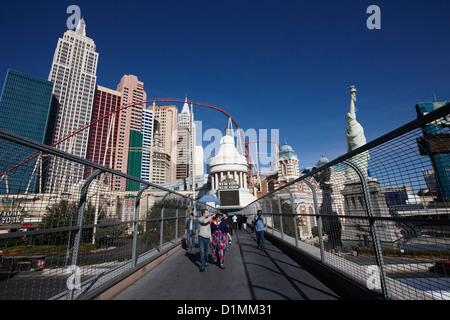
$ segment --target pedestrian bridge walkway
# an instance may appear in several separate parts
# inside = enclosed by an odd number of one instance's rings
[[[225,266],[223,270],[213,263],[208,266],[204,272],[200,272],[200,259],[198,247],[193,253],[181,249],[144,276],[115,296],[114,300],[220,300],[225,298],[229,300],[335,300],[351,298],[342,293],[340,289],[331,287],[305,266],[297,263],[266,238],[266,251],[258,249],[256,243],[256,234],[248,230],[235,230],[232,237],[233,241],[225,255]]]

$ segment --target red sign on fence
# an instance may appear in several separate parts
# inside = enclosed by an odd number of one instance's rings
[[[37,260],[36,265],[36,270],[41,270],[45,268],[45,258],[40,258],[42,259]]]

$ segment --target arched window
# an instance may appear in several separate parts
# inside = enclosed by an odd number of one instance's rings
[[[282,174],[283,176],[287,175],[287,167],[285,163],[283,163],[282,166]]]

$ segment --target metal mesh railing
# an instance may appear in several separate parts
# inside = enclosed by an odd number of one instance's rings
[[[450,111],[450,104],[439,109],[310,172],[282,185],[275,181],[275,189],[246,207],[243,212],[253,217],[259,209],[263,211],[266,232],[291,244],[312,258],[332,268],[346,277],[388,299],[450,299],[450,263],[449,259],[450,239],[450,189],[449,128],[445,120]]]
[[[0,300],[34,299],[91,299],[136,270],[179,244],[183,235],[186,218],[190,212],[207,208],[214,213],[216,209],[194,200],[189,192],[179,193],[113,170],[4,131],[0,130],[0,214]]]
[[[313,171],[283,185],[275,184],[276,188],[244,209],[246,214],[253,215],[258,208],[264,211],[266,231],[290,243],[306,254],[374,292],[390,299],[450,299],[449,266],[449,156],[447,116],[450,109],[447,105]],[[197,211],[208,205],[193,200],[189,195],[175,192],[0,130],[0,299],[86,299],[91,298],[179,243],[187,214],[195,207]],[[213,213],[216,208],[208,207]]]

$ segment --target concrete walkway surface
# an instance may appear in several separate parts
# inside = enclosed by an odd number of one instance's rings
[[[130,286],[115,296],[114,300],[271,300],[336,300],[341,298],[338,294],[329,288],[315,276],[303,267],[292,260],[266,239],[266,251],[258,249],[256,243],[256,234],[248,230],[234,230],[231,243],[225,257],[225,270],[214,264],[210,264],[203,273],[199,271],[200,261],[198,246],[193,253],[182,249]]]

